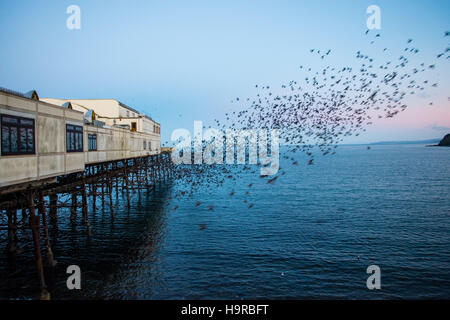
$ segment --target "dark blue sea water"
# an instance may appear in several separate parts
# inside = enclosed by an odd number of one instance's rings
[[[69,222],[68,212],[61,211],[57,229],[50,223],[50,231],[55,257],[59,262],[54,270],[46,269],[46,278],[53,299],[256,299],[260,298],[281,299],[327,298],[348,299],[450,298],[450,148],[427,148],[422,145],[377,145],[368,150],[365,146],[340,146],[335,156],[315,157],[314,164],[308,167],[306,158],[298,154],[299,166],[292,165],[292,161],[281,160],[281,167],[287,172],[271,184],[253,173],[246,173],[236,180],[228,180],[221,186],[198,186],[191,197],[176,198],[177,181],[159,187],[153,192],[133,195],[129,210],[123,197],[115,200],[115,218],[113,222],[107,206],[103,211],[99,200],[96,213],[90,212],[92,237],[88,238],[80,217],[76,223]],[[18,234],[25,251],[13,260],[0,253],[0,298],[33,298],[39,293],[29,229]],[[80,265],[82,273],[82,290],[70,291],[66,288],[66,267],[72,264]],[[381,268],[381,290],[368,290],[366,286],[366,268],[373,263]],[[1,233],[1,243],[5,244],[5,234]]]

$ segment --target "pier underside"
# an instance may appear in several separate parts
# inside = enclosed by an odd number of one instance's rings
[[[168,151],[161,154],[87,165],[84,171],[36,182],[4,188],[0,192],[0,213],[6,215],[7,225],[0,225],[0,230],[7,230],[8,234],[6,246],[6,252],[11,255],[18,254],[18,231],[24,232],[31,231],[33,241],[34,253],[42,299],[49,299],[51,295],[47,292],[44,274],[44,266],[50,268],[56,265],[48,233],[47,217],[51,218],[53,222],[58,222],[58,208],[70,208],[70,219],[76,219],[79,210],[82,215],[82,222],[89,237],[90,235],[90,226],[88,202],[90,197],[95,205],[97,199],[101,199],[102,206],[108,205],[113,219],[114,215],[113,195],[117,197],[120,193],[126,196],[129,208],[130,204],[130,194],[136,192],[140,195],[141,190],[150,190],[158,184],[166,181],[174,176],[173,166]]]

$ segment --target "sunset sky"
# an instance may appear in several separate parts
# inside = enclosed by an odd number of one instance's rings
[[[265,84],[276,88],[291,80],[302,80],[304,75],[298,66],[303,65],[318,70],[325,65],[342,66],[355,63],[355,51],[362,50],[381,60],[399,58],[409,38],[420,51],[416,61],[435,63],[437,68],[423,76],[439,85],[407,100],[408,110],[394,118],[378,121],[361,136],[347,139],[348,143],[372,142],[383,140],[418,140],[441,137],[450,131],[450,59],[445,56],[437,60],[435,56],[449,47],[450,36],[444,36],[450,29],[450,1],[198,1],[50,1],[0,1],[0,86],[21,92],[36,89],[41,97],[68,98],[114,98],[145,112],[162,124],[162,138],[164,143],[176,127],[192,130],[194,119],[211,125],[214,118],[222,119],[227,111],[234,107],[230,101],[237,97],[251,97],[255,95],[255,84]],[[381,37],[372,45],[366,33],[366,8],[371,4],[379,5],[381,13]],[[73,4],[81,8],[81,30],[68,30],[66,8]],[[311,48],[333,51],[326,61],[318,59],[309,52]]]

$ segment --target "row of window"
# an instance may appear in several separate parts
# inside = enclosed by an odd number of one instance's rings
[[[132,118],[136,118],[137,116],[138,115],[132,112],[131,115]],[[126,113],[126,117],[130,117],[130,111],[127,110]]]
[[[66,148],[67,152],[83,152],[83,130],[82,126],[71,125],[67,124],[66,127]],[[88,151],[97,151],[97,134],[88,134]]]
[[[20,155],[35,154],[35,120],[33,119],[9,115],[1,115],[1,153],[3,156],[12,155]],[[67,124],[66,127],[66,148],[67,152],[83,152],[83,127],[75,125]],[[88,134],[88,147],[89,151],[97,151],[97,134]]]
[[[1,115],[1,123],[2,127],[1,136],[1,151],[2,155],[31,154],[35,154],[34,123],[34,119],[31,119],[6,115]]]
[[[145,150],[147,147],[147,141],[144,140],[143,143],[143,149]],[[152,150],[151,147],[151,141],[149,141],[148,144],[148,150],[152,151],[150,150]]]
[[[1,153],[3,156],[12,155],[18,155],[35,154],[35,123],[34,119],[20,117],[8,115],[1,115]],[[83,152],[83,127],[78,125],[66,124],[66,148],[67,152]],[[97,134],[88,134],[88,151],[97,151]],[[147,141],[143,141],[143,150],[147,149]],[[148,150],[152,150],[150,141],[148,141]]]
[[[97,149],[97,135],[95,134],[88,134],[88,151],[96,151]]]
[[[82,152],[83,150],[83,130],[82,126],[71,125],[67,124],[66,127],[66,148],[67,152]]]
[[[155,125],[154,124],[153,129],[154,133],[160,134],[160,127]]]

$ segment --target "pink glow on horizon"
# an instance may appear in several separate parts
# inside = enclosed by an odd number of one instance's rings
[[[393,128],[416,129],[423,129],[435,125],[443,127],[450,127],[450,105],[438,106],[430,105],[423,107],[411,107],[404,111],[398,114],[393,118],[385,118],[374,120],[374,127],[379,128]]]

